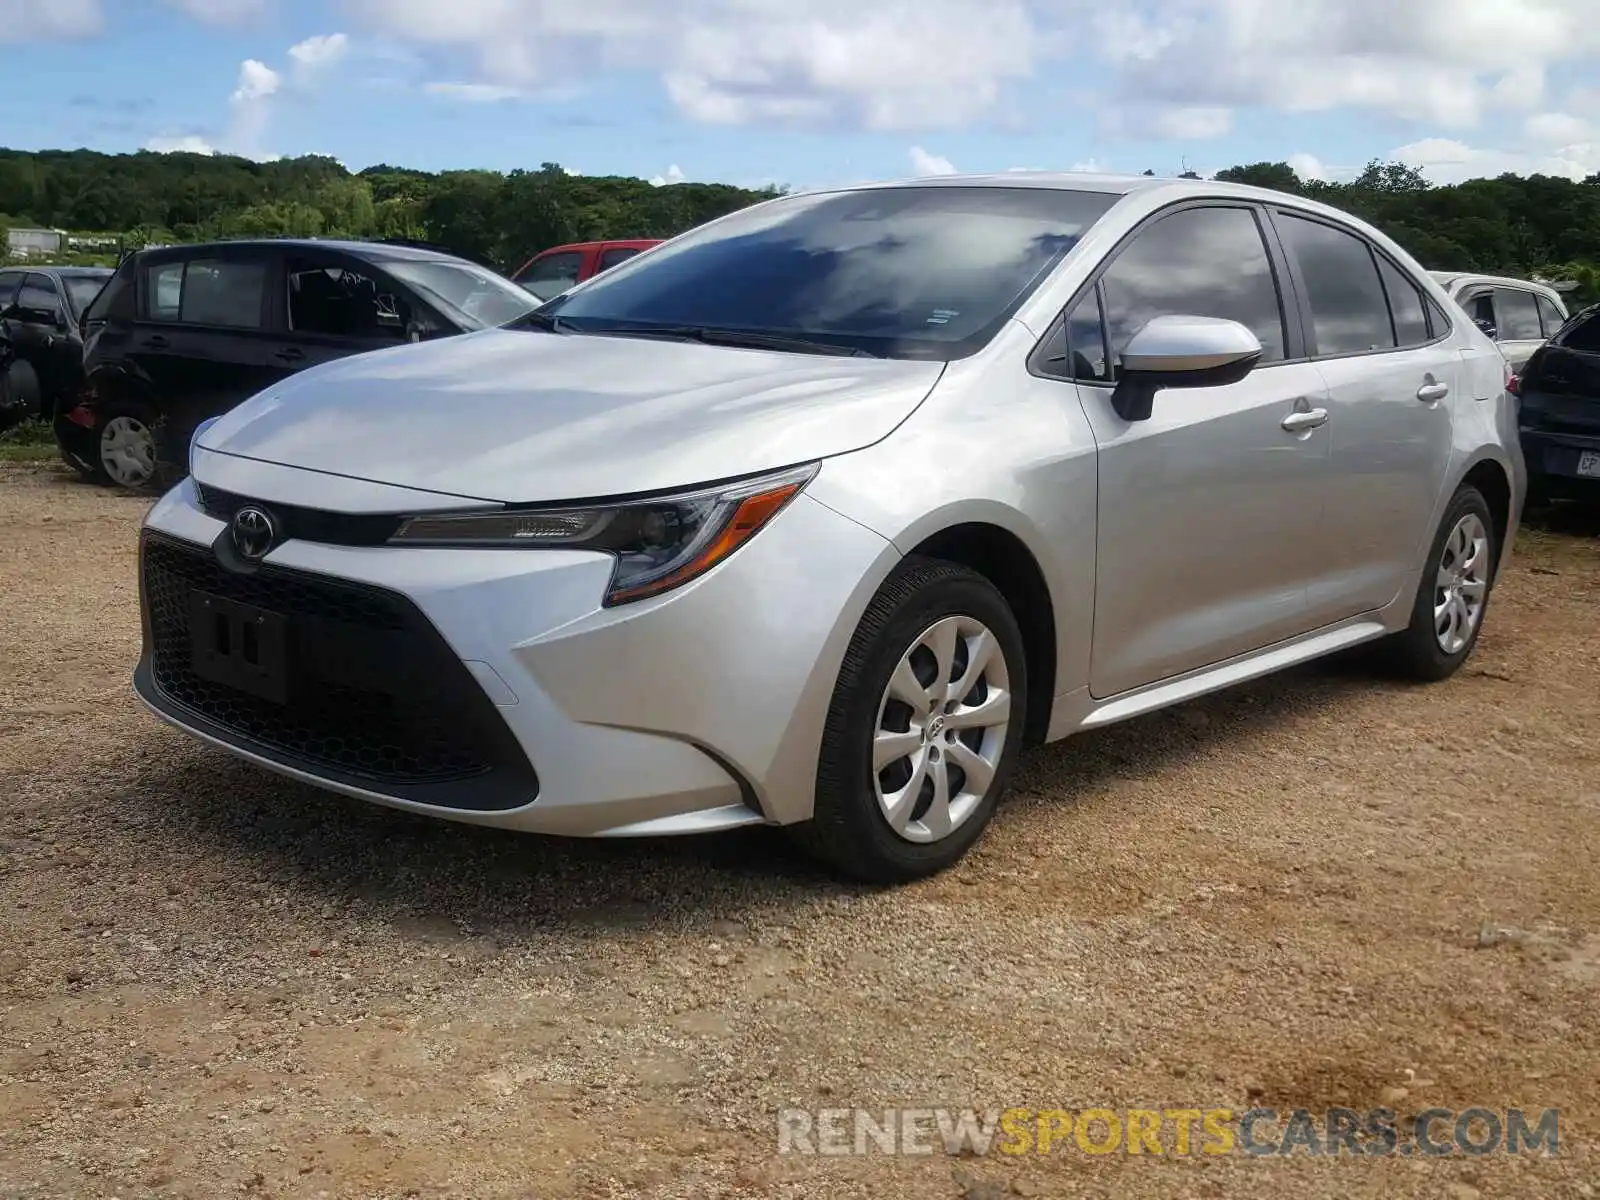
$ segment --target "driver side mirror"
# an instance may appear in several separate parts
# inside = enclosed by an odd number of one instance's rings
[[[1241,323],[1226,319],[1198,316],[1166,315],[1153,318],[1134,334],[1120,356],[1118,383],[1112,395],[1112,406],[1125,421],[1149,420],[1156,392],[1165,388],[1188,388],[1226,386],[1243,380],[1258,363],[1264,350],[1255,334]]]

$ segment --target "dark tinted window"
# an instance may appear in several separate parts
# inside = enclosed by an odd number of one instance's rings
[[[183,274],[178,318],[181,322],[237,328],[260,328],[267,275],[267,265],[264,259],[196,259],[187,264]]]
[[[401,303],[391,288],[383,288],[369,276],[338,265],[326,265],[309,259],[291,258],[288,263],[288,315],[290,329],[297,332],[363,340],[386,339],[405,340],[406,322],[401,311]]]
[[[1372,252],[1364,240],[1326,224],[1281,212],[1276,219],[1289,253],[1295,258],[1303,279],[1312,316],[1316,352],[1321,355],[1358,353],[1396,345],[1386,300]]]
[[[1117,197],[1100,193],[1032,188],[923,186],[867,189],[788,198],[749,208],[658,248],[625,272],[604,275],[553,302],[551,308],[580,330],[630,325],[676,325],[785,334],[885,354],[950,359],[981,347]]]
[[[1388,298],[1398,344],[1402,347],[1420,345],[1430,340],[1428,320],[1421,290],[1390,262],[1379,256],[1379,269]]]
[[[640,249],[629,247],[615,247],[606,250],[601,254],[598,267],[599,270],[604,270],[630,258],[640,253]]]
[[[1114,363],[1131,337],[1151,319],[1165,315],[1190,315],[1233,319],[1253,330],[1263,347],[1263,361],[1281,360],[1285,355],[1283,319],[1271,265],[1254,215],[1248,209],[1217,207],[1184,210],[1162,218],[1142,231],[1115,260],[1103,277],[1109,344]]]
[[[1068,373],[1074,379],[1086,382],[1105,382],[1110,380],[1112,374],[1105,347],[1101,308],[1098,289],[1091,289],[1090,293],[1081,298],[1066,322],[1065,334],[1070,366]]]
[[[151,267],[145,274],[145,314],[149,319],[163,321],[175,321],[179,319],[185,263],[179,261]]]
[[[1600,308],[1595,308],[1586,314],[1582,314],[1564,327],[1559,338],[1559,344],[1574,351],[1590,353],[1600,353]]]
[[[1495,314],[1492,294],[1485,292],[1464,301],[1464,307],[1475,323],[1481,328],[1485,326],[1495,328],[1497,324]]]
[[[1536,299],[1533,293],[1518,289],[1500,288],[1495,290],[1495,303],[1499,330],[1498,337],[1502,340],[1540,340],[1543,336]]]
[[[33,319],[50,319],[61,310],[61,298],[54,281],[48,277],[34,273],[27,276],[20,290],[17,305]]]
[[[23,278],[23,273],[19,271],[0,272],[0,310],[7,308],[14,302]]]
[[[1545,337],[1552,336],[1566,322],[1556,304],[1547,297],[1541,295],[1536,298],[1543,326],[1543,333]]]
[[[1429,318],[1431,335],[1436,338],[1442,336],[1452,328],[1452,323],[1442,307],[1429,295],[1425,293],[1424,297]]]

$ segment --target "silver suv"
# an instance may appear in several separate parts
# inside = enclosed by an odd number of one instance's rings
[[[1562,327],[1569,315],[1559,293],[1546,285],[1512,278],[1467,273],[1433,271],[1432,275],[1481,330],[1495,342],[1514,371],[1520,373],[1536,350]]]
[[[1011,174],[850,188],[778,198],[707,224],[582,284],[506,327],[310,367],[198,430],[191,475],[150,510],[140,550],[145,639],[135,687],[150,709],[195,736],[269,768],[368,800],[453,819],[558,834],[629,836],[780,825],[840,870],[872,880],[909,880],[952,864],[981,836],[1024,747],[1135,716],[1365,642],[1413,678],[1445,679],[1471,652],[1526,489],[1503,357],[1428,275],[1389,238],[1338,211],[1287,195],[1212,182]]]

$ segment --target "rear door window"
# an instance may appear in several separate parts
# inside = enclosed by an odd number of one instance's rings
[[[150,267],[146,274],[146,316],[153,320],[240,329],[263,329],[269,262],[264,255],[197,259]]]
[[[605,250],[600,257],[597,271],[603,271],[640,253],[639,248],[629,247],[613,247]]]
[[[1386,297],[1372,251],[1366,242],[1350,233],[1315,220],[1280,212],[1276,219],[1288,252],[1296,259],[1307,294],[1312,316],[1316,353],[1323,356],[1360,353],[1395,347],[1396,341]]]
[[[62,311],[62,301],[55,282],[50,277],[31,272],[23,282],[16,304],[28,321],[47,322],[54,320],[55,316]]]
[[[1397,343],[1401,348],[1422,345],[1430,340],[1428,319],[1421,290],[1387,259],[1379,256],[1379,269],[1392,313]]]
[[[15,302],[23,277],[23,272],[17,271],[0,272],[0,313],[10,307]]]
[[[1533,293],[1519,289],[1497,288],[1494,293],[1494,303],[1499,340],[1508,341],[1540,340],[1543,336],[1537,302]]]

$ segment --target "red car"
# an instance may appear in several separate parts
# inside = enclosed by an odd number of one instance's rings
[[[566,244],[546,249],[524,264],[512,277],[512,281],[532,292],[541,300],[548,300],[578,283],[647,249],[659,244],[662,239],[620,239],[613,240]]]

